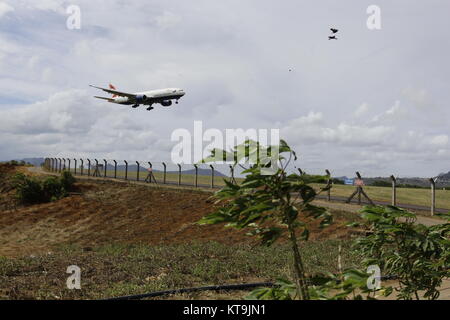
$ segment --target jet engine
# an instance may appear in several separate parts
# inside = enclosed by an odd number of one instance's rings
[[[136,98],[136,104],[140,104],[144,103],[147,99],[147,96],[145,95],[137,95]]]
[[[168,107],[172,105],[172,101],[170,100],[163,100],[162,102],[161,100],[161,105],[165,107]]]

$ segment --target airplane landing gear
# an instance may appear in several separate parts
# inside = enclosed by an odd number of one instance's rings
[[[132,108],[136,108],[140,106],[137,104],[135,105],[133,105]]]
[[[150,106],[145,110],[151,111],[150,110],[154,109],[154,107]]]
[[[178,100],[176,100],[175,103],[178,104]]]

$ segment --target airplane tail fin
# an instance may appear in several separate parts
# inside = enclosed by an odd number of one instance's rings
[[[117,90],[115,86],[110,83],[109,86],[109,88],[113,90]],[[115,98],[117,96],[113,94],[112,97],[113,98]]]

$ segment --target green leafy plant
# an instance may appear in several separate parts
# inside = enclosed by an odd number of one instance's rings
[[[311,204],[317,194],[332,187],[329,185],[317,191],[308,185],[308,178],[297,174],[287,174],[286,169],[290,162],[297,159],[296,153],[291,149],[285,141],[281,140],[279,146],[263,146],[253,140],[247,140],[229,152],[215,148],[204,162],[231,160],[234,167],[239,166],[243,167],[244,180],[238,185],[225,180],[225,186],[214,195],[221,206],[218,210],[202,218],[198,223],[205,224],[227,223],[227,226],[239,229],[247,228],[251,230],[248,234],[259,237],[263,245],[271,245],[284,234],[287,234],[292,250],[295,281],[295,298],[310,299],[305,269],[300,249],[298,245],[299,240],[308,240],[309,236],[307,221],[313,219],[320,219],[322,228],[328,225],[332,222],[332,216],[325,209]],[[270,168],[274,169],[268,174]]]
[[[368,289],[367,284],[369,277],[368,273],[355,269],[348,269],[338,275],[330,273],[317,274],[309,278],[309,293],[310,299],[317,300],[346,300],[350,299],[359,300],[367,299],[370,300],[376,299],[376,294],[384,294],[386,290],[379,290],[377,291]],[[294,283],[279,278],[272,288],[262,288],[254,290],[245,298],[251,300],[294,300],[296,297],[296,288]]]
[[[64,171],[60,177],[49,176],[44,179],[40,179],[27,176],[21,173],[16,174],[13,178],[13,185],[16,190],[16,196],[19,201],[25,204],[31,204],[42,203],[56,200],[66,196],[68,191],[72,190],[75,179],[70,172]]]
[[[34,178],[28,177],[21,173],[17,173],[13,178],[13,184],[16,191],[16,195],[18,199],[23,203],[29,204],[33,204],[43,202],[44,195],[42,185],[39,180]]]
[[[371,230],[368,236],[358,239],[355,247],[358,252],[363,255],[364,259],[363,263],[367,266],[372,265],[378,265],[384,274],[395,275],[398,280],[398,285],[393,288],[398,294],[398,299],[420,299],[420,292],[423,292],[423,299],[437,299],[439,295],[439,288],[443,279],[450,276],[450,222],[431,226],[427,226],[416,223],[416,217],[414,213],[392,206],[384,207],[376,206],[374,207],[365,207],[362,211],[362,216],[366,221]],[[442,215],[443,218],[449,219],[449,215]]]
[[[64,189],[68,191],[70,191],[73,187],[74,184],[76,180],[70,171],[63,171],[60,178],[61,184]]]

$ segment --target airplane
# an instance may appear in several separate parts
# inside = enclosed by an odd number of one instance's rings
[[[181,89],[175,88],[169,88],[149,91],[134,93],[128,93],[115,90],[117,89],[111,84],[109,84],[109,89],[105,88],[98,87],[90,84],[90,86],[104,91],[113,95],[111,98],[106,97],[94,96],[96,98],[106,100],[109,102],[118,104],[127,105],[132,105],[133,108],[137,108],[141,105],[148,105],[147,111],[153,110],[152,104],[158,103],[165,107],[168,107],[172,105],[172,100],[175,100],[175,103],[178,104],[178,100],[185,95],[185,91]]]

